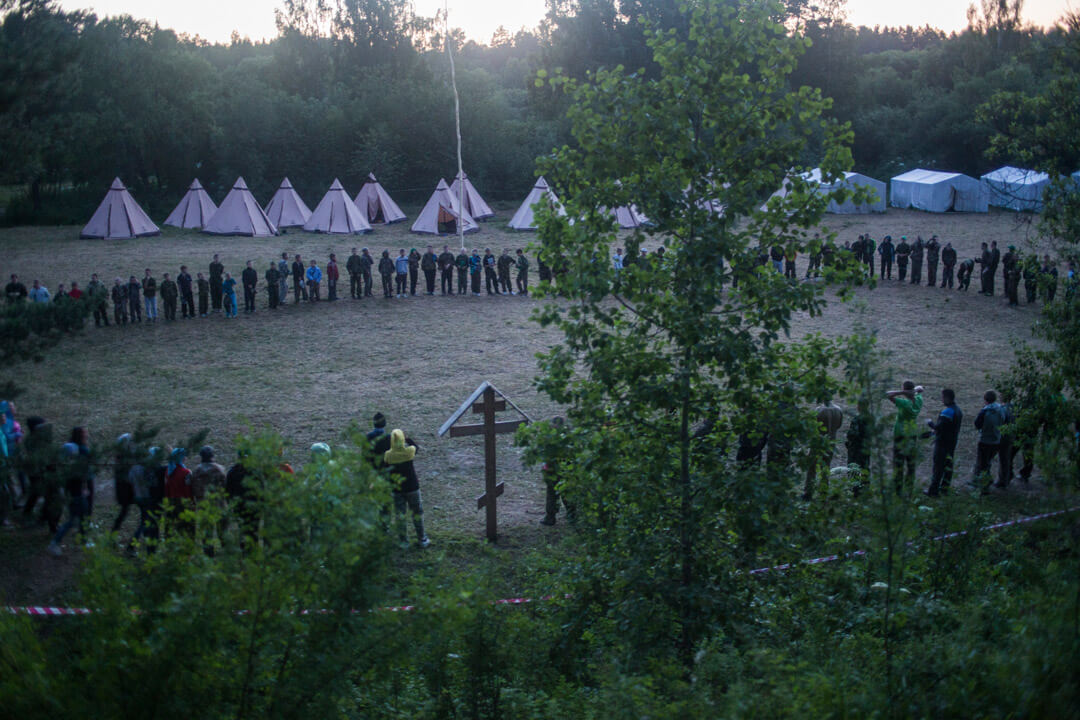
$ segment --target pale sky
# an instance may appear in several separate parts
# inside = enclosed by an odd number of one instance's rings
[[[60,4],[67,9],[92,8],[99,16],[125,14],[156,21],[162,26],[193,35],[197,34],[212,42],[228,42],[233,29],[253,40],[273,38],[276,34],[273,9],[280,4],[278,0],[61,0]],[[958,30],[966,26],[966,11],[970,0],[907,0],[903,2],[888,2],[884,0],[847,0],[848,21],[855,25],[935,26],[947,31]],[[545,14],[545,0],[456,0],[449,3],[451,25],[463,28],[469,38],[486,43],[500,24],[512,33],[522,27],[534,28]],[[1080,0],[1026,0],[1023,15],[1026,21],[1046,26],[1059,19],[1067,10],[1080,8]],[[432,16],[444,6],[442,0],[413,0],[419,15]]]

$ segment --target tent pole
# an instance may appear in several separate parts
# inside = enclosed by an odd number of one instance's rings
[[[463,219],[464,211],[463,197],[464,191],[461,132],[460,111],[460,103],[456,80],[455,66],[451,46],[451,40],[448,17],[448,0],[444,4],[445,38],[446,48],[450,64],[451,76],[455,105],[455,113],[459,190],[459,206],[458,211],[459,215],[456,222],[461,250],[465,251]]]

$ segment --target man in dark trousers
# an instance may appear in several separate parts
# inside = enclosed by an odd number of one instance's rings
[[[952,290],[954,281],[954,270],[957,260],[957,253],[948,240],[941,251],[941,259],[943,267],[942,274],[941,288],[949,287]]]
[[[186,266],[181,266],[176,282],[179,291],[182,317],[186,319],[192,319],[196,316],[193,291],[193,286],[194,280],[188,271]]]
[[[974,422],[975,427],[980,433],[977,449],[977,456],[974,476],[971,484],[981,488],[983,494],[988,494],[991,481],[990,468],[994,458],[998,454],[1001,441],[1001,428],[1005,420],[1005,414],[1001,405],[997,403],[997,394],[992,389],[984,394],[985,405],[980,411]]]
[[[360,299],[363,294],[361,276],[361,259],[356,247],[354,247],[351,254],[346,263],[346,269],[349,277],[350,285],[350,297],[353,299]]]
[[[438,265],[438,261],[437,257],[433,251],[433,247],[430,244],[421,258],[420,267],[424,274],[425,282],[425,293],[430,296],[434,295],[435,285],[435,281]]]
[[[987,278],[992,259],[988,244],[982,241],[980,258],[975,261],[980,265],[980,294],[987,295],[988,282]]]
[[[1021,275],[1019,257],[1015,250],[1015,246],[1010,246],[1002,261],[1005,280],[1005,292],[1010,306],[1018,306],[1019,302],[1018,298],[1019,286]]]
[[[114,313],[114,323],[117,325],[127,325],[127,308],[128,304],[127,285],[119,278],[115,278],[114,285],[111,290],[111,298],[113,303]]]
[[[198,292],[199,311],[200,317],[207,317],[209,312],[210,285],[208,281],[201,272],[198,272],[196,279],[197,292]]]
[[[209,280],[212,308],[214,312],[220,312],[222,308],[222,288],[224,269],[224,265],[220,262],[218,254],[214,254],[213,259],[209,267]]]
[[[925,245],[920,235],[911,247],[911,252],[910,256],[911,264],[911,284],[922,284],[922,269],[925,249]]]
[[[970,285],[976,260],[972,258],[969,258],[959,264],[959,269],[957,273],[958,289],[963,291],[967,291]]]
[[[490,249],[491,248],[487,248],[483,257],[483,264],[485,276],[485,287],[487,295],[499,294],[498,287],[497,260]]]
[[[933,467],[930,485],[925,492],[926,496],[935,497],[948,491],[952,479],[955,453],[962,424],[963,415],[955,402],[955,391],[946,387],[941,394],[943,406],[936,421],[927,419],[927,424],[934,437]]]
[[[1005,294],[1008,295],[1009,283],[1009,276],[1011,265],[1018,262],[1019,256],[1014,245],[1009,245],[1006,252],[1001,259],[1003,285],[1005,289]]]
[[[141,322],[142,318],[141,308],[142,302],[142,286],[137,277],[131,274],[127,286],[127,292],[129,307],[129,316],[132,323]]]
[[[448,245],[444,245],[442,253],[438,256],[437,261],[440,274],[440,287],[442,295],[454,295],[454,279],[455,257],[448,249]]]
[[[990,248],[990,262],[989,275],[987,279],[988,283],[987,294],[991,296],[995,294],[995,280],[997,270],[1001,261],[1001,254],[996,241],[992,241]]]
[[[457,274],[458,295],[463,297],[468,295],[469,291],[469,276],[470,260],[464,249],[461,249],[459,253],[455,256],[454,262]]]
[[[5,287],[5,295],[8,304],[17,304],[25,301],[28,295],[28,291],[25,285],[19,281],[17,274],[10,275],[10,281]]]
[[[296,254],[291,267],[294,290],[294,304],[300,303],[301,299],[308,300],[308,295],[305,282],[306,269],[303,264],[300,254]]]
[[[282,252],[277,263],[277,268],[279,276],[279,286],[278,290],[279,304],[283,305],[287,302],[288,282],[291,276],[291,272],[288,260],[288,256],[286,252]]]
[[[394,261],[390,258],[388,250],[384,250],[378,266],[378,270],[381,278],[384,299],[390,299],[393,294],[393,278],[395,267]]]
[[[142,283],[146,317],[149,322],[156,322],[157,318],[157,284],[149,268],[147,268]]]
[[[469,270],[471,285],[471,289],[474,296],[480,296],[481,284],[480,278],[484,262],[477,249],[474,248],[469,259]]]
[[[368,248],[362,248],[360,262],[363,287],[363,297],[373,297],[372,284],[373,268],[375,264],[375,260],[370,254]]]
[[[244,296],[244,311],[249,314],[255,312],[255,306],[256,290],[258,275],[254,269],[251,261],[246,261],[246,267],[242,272],[241,279]]]
[[[875,242],[868,233],[863,240],[862,250],[864,263],[868,272],[868,277],[873,277],[875,273],[874,264],[874,258],[876,250]]]
[[[409,292],[409,296],[415,296],[419,276],[420,262],[422,257],[416,248],[411,248],[407,258],[408,262]]]
[[[328,301],[337,301],[337,286],[339,278],[339,270],[335,253],[330,253],[325,272],[325,276],[328,291],[327,298]]]
[[[909,260],[911,252],[911,247],[907,241],[906,237],[902,236],[900,241],[896,248],[896,259],[898,270],[898,280],[901,282],[905,281],[907,274]]]
[[[927,266],[927,287],[936,287],[937,274],[941,245],[936,235],[933,235],[927,242],[925,246]]]
[[[516,281],[518,290],[518,294],[523,296],[528,294],[528,275],[529,263],[521,248],[516,251],[516,258],[515,265],[517,269],[517,274]]]
[[[93,309],[93,315],[96,327],[105,326],[109,326],[106,298],[108,294],[104,284],[99,280],[98,275],[94,272],[87,287],[87,295],[88,301]]]
[[[271,259],[269,267],[265,273],[265,279],[267,284],[269,309],[276,309],[279,303],[279,273],[277,269],[277,263]]]
[[[886,235],[878,248],[878,253],[880,256],[880,279],[892,279],[892,271],[895,254],[895,247],[890,235]]]
[[[177,301],[179,293],[177,284],[170,277],[168,273],[164,273],[159,289],[164,308],[165,317],[166,321],[175,321],[176,317]]]
[[[1025,288],[1026,300],[1027,304],[1034,304],[1036,301],[1038,282],[1039,268],[1037,255],[1030,253],[1021,263],[1023,268],[1022,273]]]
[[[509,253],[509,249],[504,248],[497,261],[497,273],[499,284],[500,293],[506,295],[512,295],[517,294],[512,290],[511,274],[511,270],[514,266],[514,259]]]

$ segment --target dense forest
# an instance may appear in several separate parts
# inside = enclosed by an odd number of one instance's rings
[[[0,183],[13,197],[2,220],[8,224],[84,222],[114,176],[121,176],[154,217],[165,215],[195,176],[220,200],[239,174],[264,202],[285,175],[312,202],[338,177],[352,193],[372,170],[403,203],[422,203],[439,178],[455,172],[453,96],[442,19],[416,17],[405,0],[285,0],[277,12],[278,38],[257,44],[235,35],[230,45],[212,45],[132,17],[100,18],[87,12],[65,12],[49,0],[0,0]],[[998,91],[1036,90],[1047,83],[1051,54],[1066,40],[1067,30],[1025,26],[1021,2],[988,2],[971,10],[969,29],[950,36],[931,28],[854,28],[844,20],[843,2],[787,1],[781,23],[813,41],[789,80],[793,87],[817,87],[834,100],[829,115],[853,126],[855,169],[884,179],[916,165],[979,174],[992,168],[985,155],[992,129],[975,115],[977,107]],[[565,95],[535,83],[538,71],[556,72],[580,79],[605,66],[655,73],[646,39],[646,27],[682,29],[677,0],[550,0],[547,16],[535,31],[496,32],[488,44],[466,41],[460,29],[448,33],[458,67],[465,169],[486,195],[518,200],[535,175],[536,159],[569,140]],[[811,143],[804,162],[817,165],[819,148]]]

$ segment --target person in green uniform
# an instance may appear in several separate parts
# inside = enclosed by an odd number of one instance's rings
[[[420,260],[420,267],[424,274],[425,284],[425,293],[430,296],[434,295],[436,273],[438,268],[438,259],[433,250],[433,246],[429,245]]]
[[[917,237],[916,242],[911,245],[911,251],[910,255],[911,265],[911,284],[922,284],[922,268],[924,256],[925,245],[921,237]]]
[[[453,295],[455,259],[454,255],[448,250],[448,246],[444,245],[442,253],[437,257],[437,263],[440,275],[440,286],[442,295]]]
[[[878,253],[881,257],[880,264],[880,279],[892,279],[892,270],[895,253],[895,248],[891,236],[886,235],[878,248]]]
[[[940,287],[952,289],[954,282],[954,271],[957,261],[957,251],[952,247],[951,242],[947,241],[941,251],[941,259],[943,266],[941,283]]]
[[[1034,304],[1036,301],[1038,282],[1038,271],[1039,269],[1037,255],[1032,254],[1021,260],[1022,270],[1022,276],[1024,281],[1026,300],[1028,304]]]
[[[900,241],[896,246],[895,252],[898,271],[898,280],[901,282],[905,281],[907,274],[909,260],[911,253],[911,247],[907,241],[906,237],[901,237]]]
[[[409,296],[415,296],[419,275],[420,264],[422,257],[415,247],[410,249],[408,257]]]
[[[937,272],[941,249],[941,245],[936,235],[933,235],[925,244],[927,268],[927,287],[936,287]]]
[[[201,317],[207,317],[209,312],[210,282],[198,271],[196,281],[199,306],[199,313]]]
[[[503,294],[516,295],[512,288],[511,277],[511,269],[515,264],[513,257],[511,257],[507,248],[504,248],[497,261],[498,292]]]
[[[177,300],[179,296],[179,290],[176,282],[171,279],[168,273],[164,273],[162,281],[159,288],[159,292],[164,305],[165,321],[175,321],[177,308]]]
[[[463,248],[455,257],[454,262],[457,272],[457,277],[458,295],[463,297],[468,295],[469,289],[469,274],[470,262],[469,257]]]
[[[516,252],[516,259],[515,263],[517,270],[516,285],[517,283],[518,294],[524,296],[528,294],[528,275],[529,263],[526,256],[524,255],[523,250],[519,248]]]
[[[917,456],[917,444],[920,433],[918,426],[918,417],[923,405],[922,386],[916,386],[911,380],[905,380],[901,390],[888,391],[885,396],[896,406],[896,420],[894,426],[894,446],[893,451],[894,481],[898,495],[909,494],[914,485]]]
[[[94,272],[87,287],[87,300],[93,310],[93,315],[96,327],[108,326],[109,324],[106,300],[108,293],[103,283],[99,280],[98,275]]]
[[[269,309],[273,310],[277,308],[279,304],[279,285],[280,275],[275,261],[271,259],[269,267],[265,273],[265,277],[269,300]]]

